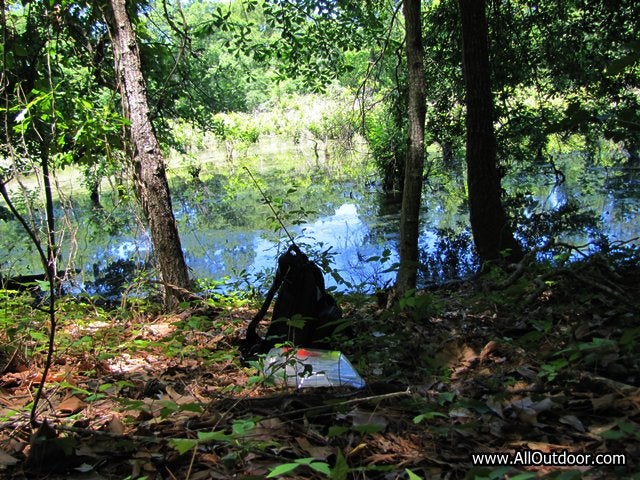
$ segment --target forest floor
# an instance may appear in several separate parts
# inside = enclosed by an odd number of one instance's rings
[[[157,315],[131,304],[126,314],[106,311],[75,301],[60,304],[58,346],[37,416],[48,423],[32,441],[28,410],[41,377],[44,352],[32,350],[44,341],[43,329],[4,349],[0,390],[0,477],[18,479],[260,479],[264,478],[355,479],[640,478],[640,268],[634,263],[613,268],[608,261],[594,257],[555,271],[528,265],[522,272],[430,289],[402,301],[402,308],[379,308],[375,297],[349,297],[340,300],[346,318],[351,320],[358,334],[340,347],[368,383],[363,389],[294,389],[269,385],[254,367],[241,367],[236,348],[255,310],[248,307],[190,308],[176,315]],[[511,454],[511,464],[480,465],[476,453]]]

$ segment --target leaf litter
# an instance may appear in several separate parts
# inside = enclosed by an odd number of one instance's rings
[[[588,478],[637,477],[640,466],[640,374],[638,363],[640,276],[637,268],[614,272],[597,264],[581,266],[582,285],[574,274],[558,273],[543,291],[526,274],[508,289],[494,290],[483,281],[463,282],[420,293],[432,299],[426,308],[381,309],[373,298],[344,298],[344,309],[361,333],[341,348],[368,382],[364,389],[310,389],[298,391],[272,385],[259,376],[256,368],[240,366],[236,348],[254,311],[246,308],[214,309],[189,308],[175,316],[130,315],[97,322],[61,318],[61,337],[66,347],[59,349],[47,380],[46,396],[37,417],[46,420],[32,439],[28,409],[42,369],[42,357],[33,353],[27,360],[11,354],[0,377],[0,477],[20,479],[181,479],[272,478],[337,479]],[[627,463],[621,466],[473,465],[471,453],[512,453],[522,451],[622,454]],[[595,286],[601,283],[618,294],[607,296]]]

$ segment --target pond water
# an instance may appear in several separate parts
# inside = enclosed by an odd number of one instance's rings
[[[307,161],[297,163],[297,169],[262,157],[248,162],[296,241],[328,270],[327,284],[338,289],[370,291],[391,284],[395,277],[393,266],[397,261],[399,198],[382,193],[371,176],[332,176],[325,165],[318,167]],[[220,289],[241,287],[267,288],[278,255],[288,245],[288,239],[243,170],[221,168],[202,175],[200,180],[171,176],[173,204],[188,265],[194,277],[208,279]],[[629,241],[640,236],[640,181],[637,169],[588,167],[579,155],[566,158],[560,167],[567,178],[558,185],[549,166],[535,165],[511,174],[503,184],[510,194],[510,207],[519,211],[518,237],[529,247],[542,244],[557,231],[561,231],[560,240],[574,244]],[[92,210],[81,189],[69,187],[66,217],[75,227],[62,241],[70,267],[79,269],[83,280],[76,286],[108,294],[93,282],[126,273],[127,267],[150,260],[150,243],[147,233],[129,208],[105,195],[101,212]],[[431,174],[424,186],[420,245],[422,253],[421,285],[465,276],[477,269],[468,222],[463,171]],[[3,222],[0,249],[4,254],[1,270],[15,274],[39,271],[38,264],[16,222]]]

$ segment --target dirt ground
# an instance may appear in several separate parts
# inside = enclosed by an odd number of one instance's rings
[[[24,354],[39,337],[32,336],[14,348],[7,347],[0,382],[0,477],[15,479],[259,479],[263,478],[354,479],[640,478],[640,322],[640,275],[637,267],[616,269],[592,262],[564,271],[531,273],[493,281],[464,282],[420,292],[401,308],[382,309],[374,297],[341,298],[345,317],[351,320],[358,335],[343,341],[340,347],[366,381],[365,388],[312,388],[299,390],[271,384],[254,367],[240,365],[236,348],[255,310],[247,307],[191,308],[171,316],[138,312],[129,316],[107,315],[84,306],[82,318],[61,310],[58,346],[37,416],[42,425],[33,436],[28,414],[41,376],[44,354]],[[511,456],[478,457],[480,453]]]

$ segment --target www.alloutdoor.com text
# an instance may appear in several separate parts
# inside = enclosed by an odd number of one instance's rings
[[[626,464],[626,458],[625,454],[615,453],[601,453],[571,452],[567,450],[562,450],[550,452],[544,452],[540,450],[530,449],[524,449],[509,453],[472,453],[472,464],[482,466],[577,466],[617,466]]]

